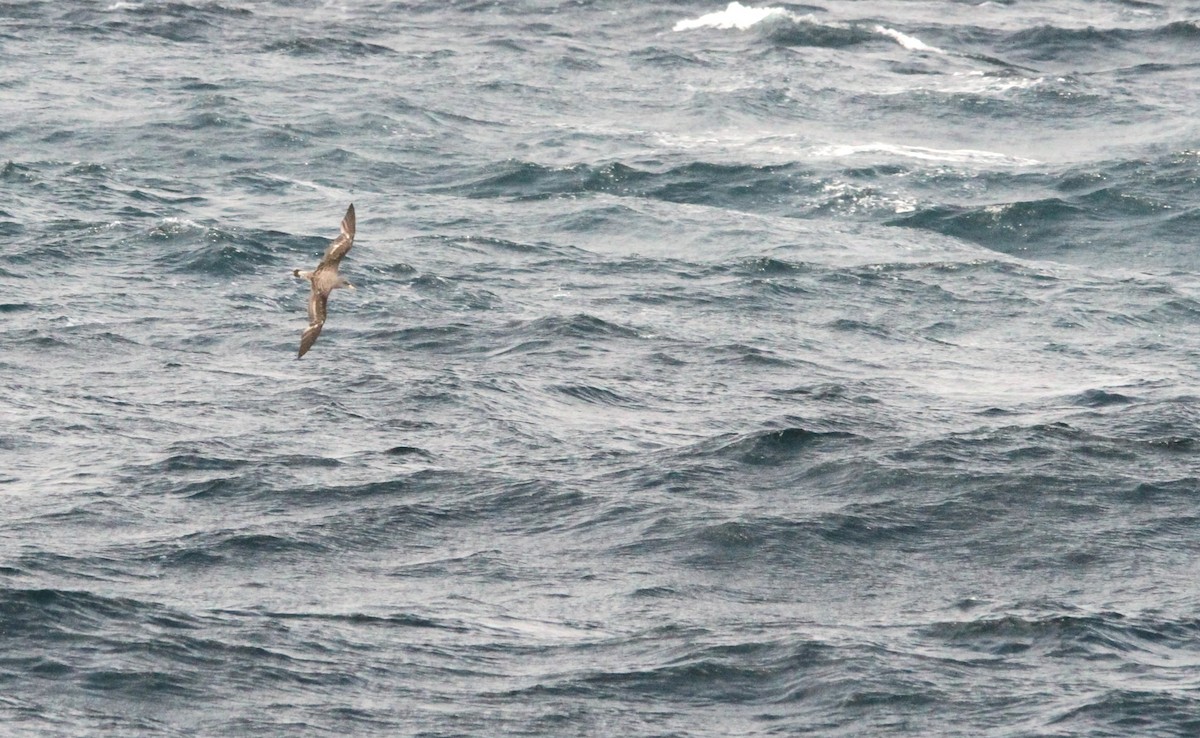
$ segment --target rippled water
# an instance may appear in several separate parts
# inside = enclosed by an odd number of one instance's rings
[[[586,2],[323,3],[30,2],[0,3],[0,410],[0,731],[20,735],[600,735],[1193,736],[1200,732],[1200,453],[1196,385],[1200,348],[1198,5],[1139,2],[864,2],[812,5]],[[308,289],[290,271],[315,265],[351,201],[358,211],[358,238],[341,270],[359,289],[334,293],[321,340],[297,361]]]

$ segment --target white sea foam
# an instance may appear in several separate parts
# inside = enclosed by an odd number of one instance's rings
[[[676,23],[673,30],[677,32],[706,28],[746,30],[768,19],[798,19],[794,14],[781,7],[751,7],[735,1],[729,3],[725,10],[712,12],[693,19],[682,20]],[[872,30],[893,40],[908,50],[927,53],[946,54],[944,50],[927,44],[915,37],[882,25],[875,25]]]
[[[971,149],[941,149],[874,142],[860,145],[831,145],[815,147],[810,151],[810,155],[816,158],[843,158],[864,155],[882,155],[927,161],[969,165],[973,164],[986,165],[1027,166],[1039,164],[1038,160],[1011,156],[1003,153]]]
[[[193,220],[174,216],[170,216],[163,218],[162,225],[173,226],[179,226],[191,228],[204,228],[201,224]]]
[[[824,204],[826,209],[847,214],[856,214],[877,211],[888,211],[898,214],[910,213],[917,209],[918,201],[910,197],[905,197],[897,193],[882,192],[870,187],[863,187],[840,181],[829,181],[822,186],[822,190],[828,198]]]
[[[745,30],[769,18],[778,17],[791,17],[790,13],[785,9],[777,7],[757,8],[743,5],[736,1],[730,3],[725,10],[707,14],[695,19],[678,21],[672,30],[676,32],[703,28],[732,29]]]
[[[917,91],[926,91],[943,94],[1002,95],[1014,90],[1018,91],[1037,87],[1045,82],[1045,77],[1031,77],[991,74],[979,71],[958,72],[948,75],[929,76],[929,79],[918,80],[923,84],[890,85],[875,92],[882,95],[909,95]]]
[[[955,73],[951,82],[937,89],[944,92],[957,92],[983,94],[992,93],[1000,93],[1016,90],[1028,89],[1044,83],[1044,77],[1001,76],[989,75],[979,71],[964,73]]]
[[[875,32],[893,39],[907,50],[941,54],[947,53],[939,48],[928,45],[918,39],[891,28],[880,25],[876,25],[873,29]]]

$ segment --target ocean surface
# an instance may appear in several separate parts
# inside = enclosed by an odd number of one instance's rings
[[[774,3],[473,0],[418,2],[21,0],[0,5],[0,736],[1200,736],[1200,2],[1054,0]],[[358,288],[334,292],[321,340],[297,361],[309,287],[291,271],[316,265],[350,202],[358,212],[357,239],[341,270]]]

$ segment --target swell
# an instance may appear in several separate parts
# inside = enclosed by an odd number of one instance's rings
[[[96,8],[71,8],[58,19],[61,28],[69,33],[82,36],[108,36],[113,34],[137,38],[151,36],[178,43],[205,43],[211,41],[226,29],[255,18],[250,10],[213,2],[203,3],[169,2],[157,3],[135,2],[114,2]]]
[[[785,21],[769,24],[766,29],[766,37],[772,44],[788,47],[809,47],[843,49],[880,40],[880,35],[868,26],[856,24],[842,26],[817,22],[807,18],[792,17]]]
[[[1176,21],[1146,28],[1063,27],[1051,25],[1043,25],[1016,31],[996,40],[996,48],[1003,53],[1009,53],[1033,62],[1066,59],[1077,60],[1092,54],[1097,58],[1114,56],[1114,52],[1129,47],[1147,48],[1157,44],[1172,44],[1191,41],[1200,37],[1200,26],[1191,21]]]
[[[1200,201],[1190,184],[1200,172],[1200,159],[1180,151],[1154,161],[1113,160],[1084,168],[1055,169],[1026,164],[1015,169],[990,167],[984,162],[960,162],[949,166],[910,160],[880,171],[859,166],[819,169],[800,163],[769,165],[690,163],[658,170],[618,163],[553,167],[525,162],[507,162],[497,166],[501,171],[451,187],[446,191],[472,198],[506,198],[530,200],[600,194],[806,218],[830,217],[878,221],[888,225],[932,231],[1007,254],[1072,261],[1098,258],[1090,244],[1105,238],[1123,249],[1139,248],[1146,238],[1181,248],[1158,247],[1149,255],[1156,261],[1186,266],[1198,261],[1186,247],[1200,217]],[[989,197],[946,201],[946,192],[958,182],[963,190],[985,187]],[[608,223],[602,216],[592,227]]]
[[[1130,617],[1115,611],[1085,613],[1060,603],[1033,603],[1043,610],[1055,604],[1057,613],[990,615],[973,620],[941,622],[921,628],[921,636],[940,645],[995,656],[1015,656],[1023,658],[1072,656],[1093,659],[1118,656],[1125,661],[1147,660],[1155,663],[1164,654],[1177,649],[1194,650],[1194,640],[1200,629],[1200,620],[1193,618],[1176,619],[1147,616]]]
[[[804,683],[822,682],[825,671],[838,656],[837,649],[815,640],[748,640],[732,643],[720,643],[715,633],[696,632],[688,634],[699,643],[677,654],[655,654],[648,660],[644,655],[638,661],[653,661],[642,666],[619,668],[610,655],[605,661],[606,668],[582,673],[568,674],[551,681],[509,692],[508,696],[529,699],[547,695],[627,700],[654,700],[666,698],[691,702],[716,702],[728,705],[749,704],[785,704],[798,701],[805,696]],[[675,641],[682,635],[665,627],[661,633],[648,632],[643,637]],[[632,643],[626,650],[635,651]]]
[[[1182,266],[1198,263],[1190,249],[1164,247],[1188,245],[1200,212],[1200,201],[1191,185],[1200,170],[1200,160],[1186,152],[1173,152],[1154,160],[1111,160],[1084,167],[1017,174],[990,173],[982,175],[993,195],[985,202],[947,202],[927,204],[887,221],[891,225],[928,230],[969,241],[1006,254],[1074,260],[1104,258],[1089,245],[1101,240],[1111,243],[1115,255],[1137,248],[1142,259]],[[1145,247],[1147,242],[1164,246]]]
[[[145,239],[159,254],[155,260],[161,267],[170,271],[215,277],[225,277],[254,274],[265,266],[279,263],[279,259],[270,243],[284,238],[284,234],[267,231],[256,232],[208,226],[184,219],[168,218],[151,230]]]
[[[312,56],[330,56],[359,57],[365,55],[394,55],[398,52],[384,45],[329,37],[299,37],[291,39],[272,41],[263,48],[267,52],[277,52],[299,57]]]
[[[658,172],[618,163],[599,165],[580,165],[558,168],[525,162],[507,162],[499,167],[501,171],[470,182],[455,186],[448,191],[470,197],[534,199],[592,193],[602,193],[625,197],[644,197],[680,203],[726,206],[736,202],[772,200],[786,196],[795,197],[817,187],[805,181],[810,177],[805,169],[796,165],[764,166],[715,164],[696,162]]]
[[[343,688],[362,683],[333,654],[339,645],[337,635],[328,635],[329,646],[299,657],[282,645],[263,645],[253,631],[270,630],[255,618],[217,610],[195,615],[147,600],[109,597],[73,590],[0,588],[0,626],[10,636],[4,666],[0,668],[0,680],[20,670],[28,681],[24,691],[31,696],[43,691],[79,699],[108,701],[115,713],[128,701],[131,714],[141,713],[147,705],[168,706],[179,700],[210,700],[222,695],[233,700],[240,689],[259,693],[302,688]],[[391,620],[397,626],[408,624],[400,617]]]

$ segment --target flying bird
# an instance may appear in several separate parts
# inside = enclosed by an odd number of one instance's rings
[[[350,204],[341,222],[341,231],[339,236],[331,242],[319,264],[313,271],[306,271],[298,269],[293,271],[294,276],[308,280],[311,284],[311,293],[307,308],[309,324],[302,335],[297,358],[302,357],[312,346],[320,334],[326,319],[326,311],[329,295],[335,288],[344,287],[355,289],[353,285],[338,273],[339,264],[353,245],[356,219],[354,205]]]

